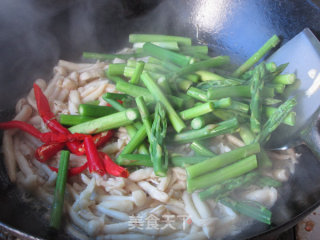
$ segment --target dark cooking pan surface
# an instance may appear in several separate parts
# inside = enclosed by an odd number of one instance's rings
[[[51,69],[59,58],[78,61],[83,50],[92,51],[111,52],[126,46],[129,33],[156,33],[178,35],[192,37],[195,43],[209,44],[213,55],[223,54],[230,55],[235,63],[239,63],[249,57],[273,34],[279,35],[285,42],[308,26],[319,38],[320,30],[319,20],[320,16],[319,1],[295,0],[259,0],[236,1],[232,0],[209,0],[195,1],[191,0],[159,1],[142,0],[72,1],[30,1],[2,0],[0,4],[0,54],[1,58],[0,65],[0,121],[8,120],[12,115],[15,101],[30,89],[35,77],[50,77]],[[301,155],[295,174],[279,193],[279,199],[273,210],[273,225],[269,227],[258,223],[240,234],[237,239],[252,237],[259,239],[267,238],[289,228],[319,204],[320,194],[320,163],[307,148],[298,146],[297,150]],[[43,216],[46,211],[42,208],[37,207],[37,203],[31,205],[21,201],[22,196],[14,185],[8,183],[2,161],[0,167],[0,226],[7,225],[32,235],[45,238],[47,223]],[[27,239],[26,234],[19,237]],[[61,235],[60,239],[68,239]]]

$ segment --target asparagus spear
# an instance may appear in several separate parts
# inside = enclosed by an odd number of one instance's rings
[[[63,211],[64,200],[65,188],[67,179],[68,167],[70,152],[65,150],[63,150],[62,152],[61,150],[61,155],[59,164],[59,168],[57,178],[55,191],[54,195],[54,199],[51,212],[50,223],[50,227],[55,228],[53,229],[59,230],[61,223],[61,219]]]
[[[282,64],[277,67],[277,69],[273,72],[273,76],[276,76],[282,73],[288,65],[290,63],[284,63],[286,64]]]
[[[157,46],[153,44],[148,42],[143,45],[143,51],[147,54],[154,57],[158,58],[165,61],[169,61],[180,66],[185,66],[191,63],[192,63],[193,59],[191,57],[180,54],[163,48]]]
[[[189,120],[196,117],[206,114],[213,111],[214,109],[214,103],[210,102],[206,102],[208,103],[199,104],[193,107],[180,112],[180,115],[183,120]]]
[[[242,102],[232,100],[230,105],[226,107],[223,108],[225,108],[234,110],[239,111],[244,113],[248,113],[249,109],[249,105]],[[229,99],[227,98],[222,98],[225,99]]]
[[[116,85],[116,90],[127,94],[133,97],[143,96],[145,101],[148,102],[153,102],[154,100],[153,96],[152,95],[148,90],[148,89],[132,84],[125,82],[117,82]]]
[[[246,112],[248,111],[248,105],[240,102],[232,101],[230,97],[226,97],[228,98],[222,98],[218,100],[209,100],[214,104],[214,108],[222,108],[239,109],[240,107],[241,111]],[[236,102],[235,103],[235,104],[232,103]]]
[[[150,65],[145,65],[144,70],[145,71],[146,71],[155,78],[165,77],[163,76],[165,76],[163,72],[160,72],[158,68],[157,69],[153,66],[152,65],[152,69]],[[127,78],[132,78],[136,69],[136,67],[132,67],[126,66],[123,73],[123,76]],[[149,70],[145,69],[149,66],[152,70]]]
[[[207,90],[212,88],[216,88],[227,87],[241,85],[247,83],[245,82],[232,79],[226,79],[224,80],[212,80],[199,83],[196,87],[202,90]]]
[[[283,123],[290,126],[294,126],[296,121],[296,114],[295,112],[291,112],[284,118]],[[272,115],[277,109],[278,108],[272,107],[265,107],[265,113],[268,118],[272,116]]]
[[[59,122],[63,125],[71,126],[75,125],[92,120],[93,120],[93,118],[85,116],[77,115],[72,115],[60,114],[59,117]]]
[[[108,79],[111,80],[116,83],[121,82],[126,82],[126,81],[122,79],[122,78],[118,76],[112,75],[107,71],[109,70],[105,70],[105,74]]]
[[[200,70],[195,73],[199,75],[200,75],[201,80],[203,81],[220,80],[226,80],[226,78],[222,76],[212,72],[201,70]]]
[[[185,124],[179,116],[174,109],[171,104],[162,92],[157,85],[149,75],[149,74],[145,72],[141,74],[141,78],[143,82],[150,92],[151,92],[155,99],[161,102],[167,110],[168,116],[175,130],[178,132],[182,131],[186,126]]]
[[[213,157],[217,155],[211,151],[198,141],[194,141],[190,146],[190,148],[200,155],[203,156],[209,157]]]
[[[242,112],[233,110],[225,109],[216,109],[213,111],[213,115],[222,120],[227,120],[231,118],[236,118],[239,122],[240,123],[245,123],[249,121],[250,121],[250,116]]]
[[[260,132],[261,124],[261,115],[262,111],[261,104],[261,95],[263,88],[264,84],[263,79],[266,72],[264,63],[261,63],[255,68],[253,76],[251,79],[251,84],[250,88],[251,96],[250,108],[251,112],[250,123],[251,130],[255,133],[259,133]]]
[[[192,86],[193,82],[191,80],[179,78],[177,80],[176,78],[178,89],[184,92],[185,92]]]
[[[86,59],[95,59],[104,61],[105,60],[112,60],[116,58],[124,59],[128,59],[134,57],[136,58],[137,57],[141,56],[141,54],[135,54],[137,53],[129,54],[105,54],[101,53],[87,52],[83,52],[83,53],[82,57]]]
[[[107,92],[109,93],[105,93],[103,96],[103,98],[117,100],[121,100],[125,99],[128,95],[119,93],[115,93]]]
[[[182,45],[190,46],[191,44],[191,39],[189,38],[177,36],[162,35],[154,34],[130,34],[129,37],[129,41],[130,43],[141,42],[177,42]]]
[[[88,104],[80,104],[79,107],[79,111],[80,115],[95,118],[101,117],[115,113],[116,111],[115,109],[105,106],[99,106]]]
[[[195,72],[199,70],[208,69],[208,68],[221,66],[229,63],[230,62],[230,58],[227,56],[216,56],[218,57],[211,58],[207,60],[202,61],[187,65],[183,67],[178,71],[173,74],[173,78],[177,78],[177,77]]]
[[[138,84],[140,79],[140,76],[144,68],[145,64],[143,61],[139,61],[137,64],[136,68],[133,75],[129,81],[130,83],[134,84]]]
[[[290,74],[285,74],[276,76],[273,81],[274,83],[278,83],[287,85],[292,84],[295,82],[296,77],[294,73]]]
[[[246,124],[242,124],[240,127],[240,129],[239,133],[241,138],[244,142],[247,146],[248,145],[254,142],[255,138],[255,135],[254,134]]]
[[[72,133],[77,133],[92,134],[97,133],[111,129],[117,128],[121,126],[124,126],[132,124],[134,120],[138,118],[138,113],[136,109],[127,109],[127,110],[120,112],[119,112],[112,114],[99,118],[86,122],[73,126],[68,130]]]
[[[249,201],[243,201],[239,202],[235,201],[230,198],[225,198],[220,200],[221,203],[226,206],[237,212],[255,219],[259,221],[267,224],[271,224],[271,216],[272,214],[270,210],[269,210],[264,206],[257,202]]]
[[[108,98],[108,96],[110,96],[114,98],[117,98],[121,96],[111,95],[107,93],[102,96],[102,97],[105,101],[109,103],[113,108],[120,112],[123,111],[124,111],[128,108],[126,108],[121,104],[115,100],[113,99]],[[131,138],[132,138],[136,135],[137,131],[137,128],[133,125],[128,125],[124,127],[127,131],[130,137]],[[149,153],[147,148],[144,143],[139,146],[139,153],[147,154]]]
[[[259,50],[255,53],[244,63],[238,68],[236,70],[232,75],[235,77],[239,77],[240,76],[251,67],[256,63],[271,49],[277,45],[280,41],[280,39],[275,35],[273,35]]]
[[[116,83],[116,89],[121,92],[125,93],[133,97],[143,96],[145,101],[148,102],[154,102],[155,100],[154,96],[150,93],[154,91],[149,91],[149,90],[143,87],[138,86],[134,84],[131,84],[127,82],[122,81]],[[181,107],[183,104],[183,99],[180,98],[175,96],[168,96],[168,98],[176,107],[181,108]],[[161,90],[157,87],[159,89],[152,89],[155,91]],[[141,76],[141,79],[144,74],[144,72]],[[149,74],[148,77],[150,78]]]
[[[124,111],[126,108],[121,104],[117,101],[113,99],[110,99],[104,96],[101,97],[105,100],[103,101],[105,101],[111,105],[114,110],[120,111]]]
[[[222,134],[235,132],[238,127],[238,122],[236,118],[233,118],[228,120],[221,122],[217,124],[210,124],[201,129],[197,130],[191,130],[184,132],[176,134],[173,138],[174,141],[179,143],[192,142],[192,141],[204,139],[214,137]]]
[[[149,149],[152,162],[155,174],[159,176],[166,176],[168,165],[168,153],[164,144],[164,139],[166,135],[167,124],[165,116],[165,112],[160,103],[158,101],[155,108],[154,120],[151,126],[151,118],[149,112],[145,103],[142,96],[135,99],[140,112],[141,118],[146,130],[148,137],[150,145]]]
[[[207,157],[201,156],[175,156],[171,157],[171,162],[173,166],[184,167],[190,166],[191,165],[196,164],[203,161],[207,159]]]
[[[235,163],[229,165],[223,168],[221,168],[215,171],[199,176],[195,178],[190,178],[190,175],[187,181],[187,188],[188,192],[192,192],[198,189],[202,189],[222,182],[229,179],[240,176],[251,171],[256,168],[257,168],[257,162],[256,157],[257,156],[253,155],[251,156],[243,159]],[[203,161],[203,162],[190,166],[186,169],[195,166],[203,163],[207,161]]]
[[[126,166],[143,166],[152,167],[153,165],[151,160],[150,155],[140,154],[120,154],[117,160],[117,162],[119,165]]]
[[[187,96],[188,95],[198,100],[206,102],[208,100],[207,95],[208,94],[204,91],[200,89],[194,87],[190,87],[187,92]]]
[[[163,67],[168,72],[175,71],[177,71],[181,68],[179,67],[174,64],[167,61],[163,61],[159,59],[153,57],[149,57],[148,62],[149,63],[157,64],[159,66]]]
[[[160,75],[168,72],[168,70],[163,67],[164,66],[158,64],[152,63],[149,62],[145,63],[141,61],[140,62],[144,64],[144,66],[143,70],[150,72],[154,72],[155,73],[160,74]],[[130,60],[127,61],[127,63],[126,67],[131,71],[131,67],[132,68],[136,69],[139,64],[139,61],[130,59]],[[132,73],[126,72],[128,73],[124,73],[124,75],[130,74]],[[134,72],[134,70],[132,74],[131,78],[133,76]]]
[[[208,46],[181,46],[181,52],[188,55],[189,54],[193,55],[193,54],[197,53],[204,54],[208,54]]]
[[[239,177],[230,179],[225,181],[220,184],[218,184],[214,185],[207,189],[199,193],[199,197],[203,200],[207,199],[208,198],[213,198],[220,199],[225,197],[230,194],[230,192],[237,188],[244,186],[258,176],[259,175],[255,172],[251,172],[247,174]]]
[[[266,69],[270,72],[274,73],[277,69],[277,67],[275,63],[273,62],[269,62],[267,63],[266,64]],[[254,71],[254,68],[253,70],[249,70],[244,73],[241,77],[242,79],[246,79],[246,80],[250,79],[253,75]]]
[[[158,42],[150,42],[153,44],[162,48],[164,48],[170,50],[176,51],[180,50],[179,45],[178,47],[178,42],[173,42],[175,41],[170,42],[166,41],[162,42],[156,41]],[[143,45],[147,42],[136,42],[133,44],[133,48],[143,48]]]
[[[212,88],[208,89],[207,94],[207,99],[218,99],[226,97],[240,97],[251,98],[250,87],[249,85],[239,85],[237,86],[222,87],[216,88]],[[267,97],[271,98],[274,97],[274,89],[272,88],[264,87],[262,94],[263,97]]]
[[[291,98],[293,99],[289,99],[278,107],[277,111],[274,112],[267,121],[264,125],[260,133],[255,139],[256,143],[258,141],[262,143],[266,142],[266,141],[270,135],[281,123],[287,116],[294,107],[295,106],[297,102],[295,98]]]
[[[233,150],[208,159],[207,160],[189,167],[186,170],[189,178],[195,178],[206,173],[222,167],[235,162],[236,161],[242,158],[244,158],[256,153],[260,152],[260,148],[259,144],[255,143],[255,144],[246,145],[246,146],[238,148]]]
[[[266,98],[263,100],[263,104],[266,105],[274,105],[282,102],[282,100],[273,98]]]
[[[284,93],[285,87],[285,85],[284,84],[276,83],[267,83],[265,86],[272,88],[274,88],[275,92],[280,94]]]
[[[193,129],[198,130],[196,129],[200,129],[206,125],[207,123],[206,119],[208,119],[204,116],[199,116],[201,117],[197,117],[193,119],[192,120],[190,124],[192,128]]]
[[[167,94],[172,94],[172,93],[168,79],[165,77],[161,77],[157,79],[157,83],[162,91]]]
[[[162,106],[160,102],[157,102],[155,109],[154,120],[152,124],[151,131],[149,138],[150,147],[149,148],[150,153],[153,164],[154,171],[157,176],[161,176],[162,177],[166,176],[166,175],[168,168],[168,152],[164,143],[165,135],[166,137],[167,125],[166,116],[165,111]]]
[[[118,63],[114,64],[109,64],[108,69],[108,74],[111,75],[115,76],[122,75],[123,75],[126,64],[122,63]]]
[[[147,136],[147,134],[145,126],[144,125],[140,127],[136,133],[131,139],[127,145],[124,148],[121,153],[122,154],[129,154],[135,151],[140,144],[143,143],[144,140]],[[117,158],[117,164],[119,160]]]
[[[195,99],[184,93],[177,93],[179,98],[183,99],[184,102],[183,105],[185,108],[190,108],[194,106],[195,104]]]
[[[142,96],[140,96],[136,98],[136,102],[139,110],[142,121],[143,124],[146,130],[148,138],[149,138],[149,143],[151,140],[151,129],[152,125],[151,122],[151,118],[145,102]]]

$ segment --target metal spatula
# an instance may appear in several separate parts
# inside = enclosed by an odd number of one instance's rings
[[[296,125],[292,127],[281,124],[277,130],[273,133],[271,138],[268,142],[268,148],[275,149],[284,149],[293,147],[304,143],[320,158],[320,144],[319,127],[318,123],[320,111],[320,43],[311,31],[310,29],[306,28],[283,46],[267,59],[268,62],[274,61],[277,65],[289,62],[289,64],[283,73],[295,73],[298,80],[296,84],[289,89],[288,96],[295,96],[298,103],[295,109],[297,114],[296,119]]]

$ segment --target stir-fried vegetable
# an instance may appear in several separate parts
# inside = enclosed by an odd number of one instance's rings
[[[111,63],[105,71],[107,78],[115,83],[117,93],[106,92],[102,97],[105,102],[101,105],[99,100],[93,104],[87,103],[79,105],[79,115],[60,114],[60,122],[56,121],[56,116],[51,112],[49,102],[38,85],[34,84],[34,91],[39,114],[51,132],[42,133],[32,125],[23,122],[15,121],[0,123],[0,129],[18,128],[41,140],[44,144],[37,149],[35,155],[40,162],[46,162],[57,153],[65,148],[77,155],[86,155],[87,161],[80,166],[67,169],[69,152],[62,151],[59,168],[48,166],[54,171],[58,172],[57,188],[55,197],[57,198],[51,220],[51,227],[59,228],[61,215],[66,177],[81,173],[88,168],[90,173],[107,174],[120,177],[129,177],[129,171],[122,166],[135,167],[144,166],[153,167],[154,173],[160,177],[166,177],[169,166],[177,166],[185,168],[187,175],[187,189],[189,193],[200,189],[200,199],[214,198],[235,211],[270,225],[271,212],[261,205],[252,202],[236,201],[231,198],[233,191],[250,185],[279,187],[281,183],[252,170],[269,168],[273,165],[267,153],[261,148],[276,128],[282,123],[291,126],[295,125],[295,114],[293,110],[296,103],[295,98],[287,100],[282,96],[287,86],[294,83],[296,78],[294,74],[281,74],[287,64],[279,65],[262,62],[255,66],[269,50],[276,46],[280,39],[276,36],[271,37],[251,58],[233,72],[228,70],[230,61],[228,56],[208,56],[208,46],[192,46],[190,38],[148,34],[130,34],[129,42],[134,43],[132,52],[125,54],[108,54],[84,52],[82,57],[103,60],[123,59],[122,63]],[[114,160],[105,153],[97,150],[113,137],[113,130],[124,126],[131,140]],[[228,152],[218,151],[211,146],[212,138],[225,134],[239,135],[243,142],[239,140]],[[184,153],[175,151],[184,144]],[[131,59],[139,56],[148,57],[141,59]],[[62,125],[70,126],[69,130]]]
[[[68,167],[70,152],[68,151],[63,150],[62,152],[61,150],[61,156],[59,164],[59,169],[57,177],[56,186],[54,196],[54,201],[52,206],[50,222],[50,227],[55,228],[53,229],[59,230],[61,224],[61,220],[63,211],[64,201],[65,190],[67,178]]]

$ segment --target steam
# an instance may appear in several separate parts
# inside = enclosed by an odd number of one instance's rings
[[[2,87],[0,89],[1,102],[0,109],[12,107],[17,98],[26,92],[26,88],[31,86],[31,78],[38,77],[48,70],[52,63],[55,62],[59,54],[59,49],[57,41],[48,30],[50,19],[54,13],[54,9],[50,9],[44,8],[32,1],[4,0],[0,2],[0,29],[1,33],[0,38],[0,51],[1,61],[0,66],[1,76],[0,83]]]

